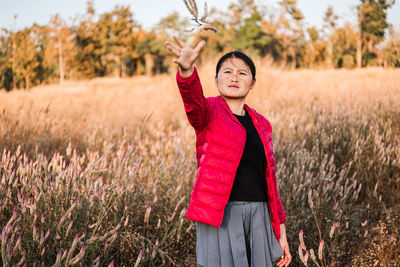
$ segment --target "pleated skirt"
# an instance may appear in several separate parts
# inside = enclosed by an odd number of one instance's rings
[[[283,251],[275,235],[271,224],[269,207],[267,202],[229,201],[225,209],[222,223],[219,228],[211,225],[195,222],[197,239],[196,242],[196,258],[198,267],[265,267],[276,266],[275,263],[283,253]]]

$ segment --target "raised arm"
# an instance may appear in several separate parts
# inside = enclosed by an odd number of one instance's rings
[[[167,42],[166,43],[167,48],[177,57],[173,61],[179,66],[179,70],[177,74],[177,81],[179,89],[184,105],[185,110],[189,121],[195,130],[199,131],[204,128],[207,123],[209,115],[209,110],[208,103],[203,93],[201,83],[194,65],[194,63],[198,57],[201,50],[205,44],[205,41],[200,41],[194,49],[193,49],[181,40],[174,36],[174,40],[176,41],[177,45]]]

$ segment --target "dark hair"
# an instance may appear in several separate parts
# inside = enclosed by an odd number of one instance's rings
[[[218,75],[218,73],[221,67],[222,63],[228,59],[233,58],[238,58],[244,61],[244,62],[249,68],[251,72],[253,81],[255,80],[256,72],[255,64],[254,63],[251,59],[251,58],[247,56],[247,55],[240,51],[236,50],[237,51],[234,51],[227,53],[220,58],[217,64],[216,69],[216,78]]]

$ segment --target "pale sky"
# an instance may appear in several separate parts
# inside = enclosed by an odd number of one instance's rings
[[[58,13],[65,20],[70,23],[72,19],[79,14],[84,14],[86,10],[86,0],[0,0],[2,9],[0,12],[0,28],[3,27],[10,29],[13,25],[14,15],[18,15],[15,25],[17,30],[26,26],[30,26],[35,23],[42,25],[47,24],[51,16]],[[190,17],[184,5],[183,0],[94,0],[94,6],[97,14],[111,11],[115,5],[129,5],[134,17],[145,29],[149,29],[157,23],[162,18],[168,15],[174,11],[178,11],[184,16]],[[332,5],[335,13],[341,16],[340,22],[348,21],[354,24],[356,20],[354,8],[360,1],[358,0],[298,0],[298,7],[304,14],[306,23],[310,26],[315,26],[321,28],[324,14],[328,6]],[[399,28],[400,24],[400,1],[397,0],[395,5],[388,11],[388,21]],[[226,10],[231,0],[207,0],[209,8],[213,6],[223,11]],[[275,6],[278,0],[255,0],[259,3]],[[200,11],[205,0],[197,0]]]

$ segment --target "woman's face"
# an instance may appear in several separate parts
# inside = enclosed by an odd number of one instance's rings
[[[215,80],[215,82],[221,96],[231,99],[241,99],[246,97],[249,92],[255,85],[255,80],[252,79],[252,75],[249,67],[245,63],[244,61],[238,58],[229,58],[223,62]]]

